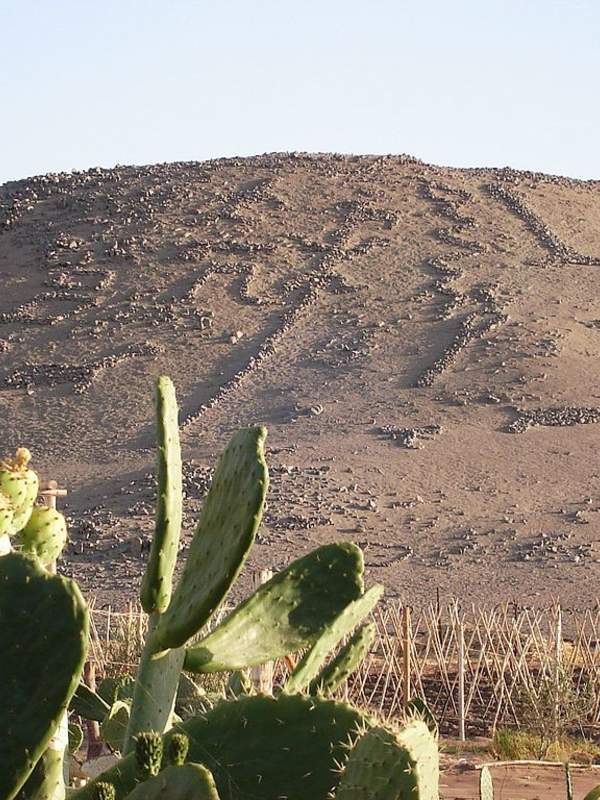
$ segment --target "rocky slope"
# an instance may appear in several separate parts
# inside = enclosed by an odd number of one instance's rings
[[[364,545],[370,576],[416,604],[455,594],[467,601],[540,603],[557,594],[574,607],[595,601],[600,554],[600,185],[513,170],[458,170],[431,166],[411,158],[285,154],[44,176],[0,186],[0,407],[3,451],[27,443],[43,473],[67,486],[72,538],[66,567],[105,603],[129,600],[142,569],[144,544],[152,527],[153,477],[152,383],[155,375],[167,372],[175,380],[180,398],[190,530],[216,456],[235,427],[259,423],[268,425],[272,482],[268,512],[250,566],[280,566],[319,543],[348,537]]]

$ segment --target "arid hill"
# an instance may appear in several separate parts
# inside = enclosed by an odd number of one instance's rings
[[[279,566],[322,542],[350,538],[364,545],[369,575],[415,605],[456,594],[465,601],[493,604],[503,599],[538,605],[559,594],[567,605],[581,607],[596,601],[600,565],[600,184],[510,170],[438,168],[411,158],[281,154],[250,158],[111,169],[37,177],[0,186],[0,405],[3,452],[27,443],[44,475],[67,485],[72,538],[65,567],[104,603],[133,599],[153,516],[153,379],[162,372],[174,378],[180,399],[189,534],[216,457],[234,428],[260,423],[269,426],[270,504],[250,567]]]

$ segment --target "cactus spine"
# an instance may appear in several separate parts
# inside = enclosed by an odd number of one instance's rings
[[[419,719],[425,722],[431,733],[437,738],[439,732],[437,722],[429,707],[423,699],[418,697],[414,697],[409,700],[406,705],[405,710],[406,717],[409,719]]]

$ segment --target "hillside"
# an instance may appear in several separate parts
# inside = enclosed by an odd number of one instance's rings
[[[465,600],[491,604],[507,598],[537,605],[559,594],[566,604],[580,607],[595,601],[600,567],[600,400],[600,184],[508,170],[438,168],[407,157],[352,157],[287,154],[43,176],[0,186],[0,413],[3,421],[2,452],[27,443],[41,472],[67,486],[72,539],[65,567],[104,603],[129,600],[142,571],[143,544],[152,528],[154,465],[152,387],[154,376],[167,372],[176,383],[180,399],[189,531],[210,475],[210,467],[234,428],[257,423],[267,424],[272,483],[268,511],[250,566],[279,566],[320,543],[347,537],[365,546],[369,581],[378,580],[415,605],[456,594]]]

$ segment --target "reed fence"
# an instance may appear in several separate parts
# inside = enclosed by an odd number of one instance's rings
[[[600,728],[600,606],[581,611],[564,610],[558,603],[542,609],[516,608],[507,604],[492,609],[464,608],[456,601],[444,606],[432,605],[417,612],[401,604],[387,603],[372,614],[379,632],[369,655],[344,689],[341,695],[388,718],[403,715],[406,701],[414,696],[424,699],[438,720],[441,729],[465,737],[492,733],[499,727],[531,728],[534,719],[549,724],[574,726],[587,733]],[[137,666],[147,618],[132,606],[125,614],[93,607],[91,656],[100,675],[130,672]],[[284,658],[273,665],[273,681],[281,686],[294,663]]]

